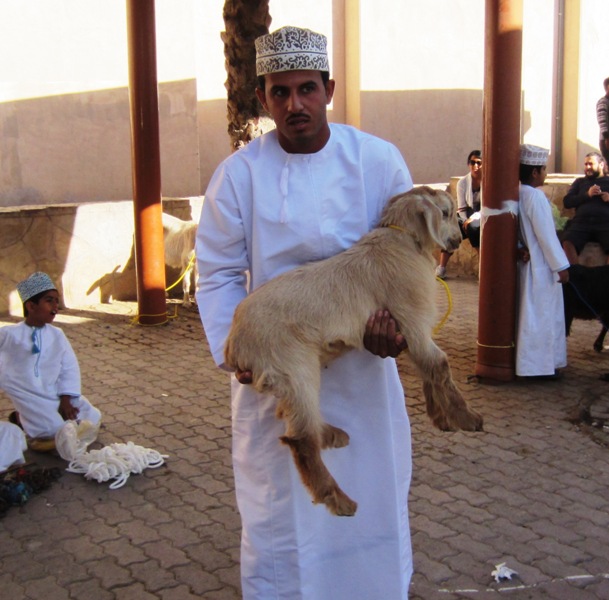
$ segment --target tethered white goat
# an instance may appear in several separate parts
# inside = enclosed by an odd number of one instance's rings
[[[195,251],[195,240],[197,223],[193,221],[185,221],[163,212],[162,217],[164,236],[164,245],[165,261],[168,266],[180,269],[181,274],[183,273],[182,285],[183,293],[183,306],[190,307],[192,303],[190,298],[191,280],[191,275],[194,269],[194,281],[197,281],[196,260],[194,259]]]

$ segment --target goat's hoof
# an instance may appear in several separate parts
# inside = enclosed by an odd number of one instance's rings
[[[432,421],[435,426],[442,431],[456,431],[460,430],[465,431],[483,431],[483,418],[478,412],[468,409],[448,418],[444,415],[435,417]]]
[[[483,417],[477,412],[469,409],[464,418],[460,423],[460,428],[465,431],[483,431]]]
[[[326,496],[323,502],[331,513],[337,516],[348,516],[346,517],[354,516],[357,510],[357,503],[349,498],[338,486],[333,492]]]
[[[603,344],[596,344],[596,342],[593,346],[594,351],[598,352],[596,353],[601,353],[603,350]]]
[[[350,438],[348,434],[344,430],[326,423],[323,430],[322,437],[322,448],[339,448],[347,446],[349,444]]]

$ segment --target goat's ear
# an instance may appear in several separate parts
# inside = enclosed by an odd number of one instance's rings
[[[443,213],[441,208],[439,207],[428,198],[424,198],[427,205],[427,207],[424,214],[429,235],[434,242],[441,248],[445,248],[445,241],[442,236]]]
[[[413,227],[416,231],[416,238],[425,245],[425,238],[427,237],[431,244],[444,248],[445,242],[441,236],[443,214],[441,209],[427,196],[419,193],[408,202],[412,203],[410,207],[413,218]]]

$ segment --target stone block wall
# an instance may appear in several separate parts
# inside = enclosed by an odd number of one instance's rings
[[[0,314],[22,315],[22,307],[15,285],[34,271],[46,271],[57,285],[65,307],[82,306],[119,300],[136,300],[136,286],[134,243],[134,222],[133,201],[128,200],[67,205],[5,208],[0,209]],[[198,220],[203,198],[163,199],[163,210],[185,220],[191,219]],[[179,275],[179,271],[166,269],[167,282],[173,282]]]
[[[22,308],[15,287],[18,282],[37,269],[47,272],[55,282],[66,306],[75,307],[120,300],[136,300],[136,281],[133,239],[134,231],[133,201],[127,200],[50,206],[10,207],[0,209],[0,314],[22,315]],[[466,239],[451,258],[447,270],[449,277],[478,277],[478,256]],[[572,216],[573,211],[564,209],[562,200],[576,175],[550,175],[542,189],[551,201],[556,204],[563,216]],[[181,218],[198,220],[203,198],[163,198],[163,210]],[[590,266],[604,263],[606,258],[597,244],[589,244],[582,253],[581,262]],[[456,201],[456,185],[459,178],[454,176],[448,184],[436,184],[431,187],[447,189]],[[167,286],[174,282],[180,274],[178,270],[166,268]],[[182,293],[178,288],[175,292],[178,296]],[[439,250],[434,254],[439,260]]]

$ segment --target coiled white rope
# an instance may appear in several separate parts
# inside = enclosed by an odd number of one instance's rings
[[[97,450],[93,450],[77,454],[69,463],[67,471],[84,475],[86,479],[94,479],[99,483],[115,479],[108,488],[113,489],[120,488],[125,484],[131,473],[140,474],[145,468],[156,468],[162,466],[168,456],[151,449],[136,445],[132,442],[125,443],[114,443]]]

